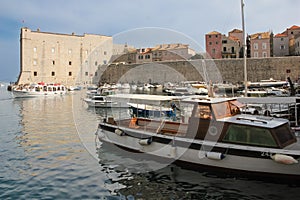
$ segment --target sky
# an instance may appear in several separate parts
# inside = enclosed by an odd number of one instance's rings
[[[235,28],[242,29],[241,4],[241,0],[186,0],[182,1],[168,0],[154,0],[150,1],[142,0],[29,0],[0,0],[0,7],[0,81],[16,81],[20,71],[20,52],[19,40],[21,27],[27,27],[33,30],[39,29],[44,32],[63,33],[67,34],[74,33],[81,36],[85,33],[105,35],[113,37],[115,43],[125,43],[133,45],[137,48],[144,47],[151,47],[158,43],[176,42],[189,43],[196,51],[203,52],[205,49],[205,35],[213,30],[227,35],[229,31]],[[247,34],[251,34],[259,32],[273,31],[274,34],[280,33],[293,25],[300,25],[300,1],[296,0],[244,0],[245,28]]]

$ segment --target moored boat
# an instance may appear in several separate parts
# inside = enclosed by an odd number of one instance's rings
[[[12,91],[15,98],[35,97],[42,96],[53,96],[62,95],[66,94],[67,90],[67,89],[64,85],[58,84],[47,84],[43,82],[42,82],[35,84],[36,83],[30,84],[18,85],[14,87],[13,87]]]
[[[113,144],[129,150],[144,153],[162,158],[193,165],[205,167],[209,169],[215,168],[226,171],[232,171],[237,174],[241,173],[254,174],[276,178],[288,179],[291,181],[300,179],[300,145],[294,133],[290,128],[288,120],[276,118],[241,114],[240,109],[243,105],[235,99],[221,98],[206,98],[194,97],[180,100],[181,108],[181,112],[185,114],[177,121],[162,119],[152,119],[141,117],[124,118],[117,120],[113,118],[109,118],[100,123],[97,133],[99,140],[105,142]],[[170,101],[170,99],[155,98],[150,95],[147,103],[150,104],[151,100],[155,101]],[[131,97],[128,97],[128,101],[132,101]]]

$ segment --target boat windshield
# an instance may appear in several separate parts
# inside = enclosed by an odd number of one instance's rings
[[[287,122],[286,124],[276,128],[275,130],[274,128],[274,132],[281,146],[284,147],[296,141],[296,139],[294,135],[291,131],[289,126]]]
[[[260,127],[247,126],[234,124],[231,124],[228,129],[223,140],[225,142],[241,144],[258,146],[269,147],[278,147],[276,141],[272,135],[269,129],[264,128]]]
[[[230,101],[218,103],[216,104],[212,104],[212,106],[216,119],[220,119],[221,118],[233,116],[240,113],[240,107],[241,107],[244,105],[239,102],[235,100],[234,101]]]

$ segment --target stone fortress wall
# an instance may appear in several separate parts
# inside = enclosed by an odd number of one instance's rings
[[[178,82],[186,80],[190,80],[219,82],[240,83],[244,83],[244,64],[243,59],[210,59],[208,60],[174,61],[175,62],[158,62],[143,64],[125,64],[102,66],[98,68],[98,73],[101,77],[99,82],[107,82],[111,83],[116,82],[139,82],[143,83],[148,82]],[[247,58],[247,80],[253,82],[272,78],[276,80],[286,80],[288,76],[293,81],[297,81],[300,76],[300,56],[296,56],[292,57],[282,57],[260,58]]]

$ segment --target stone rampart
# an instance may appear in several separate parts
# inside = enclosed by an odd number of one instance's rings
[[[143,83],[150,82],[178,82],[186,80],[194,80],[219,82],[242,83],[244,80],[244,64],[243,59],[217,59],[213,60],[208,60],[177,61],[169,62],[159,62],[139,64],[121,64],[117,65],[101,66],[98,71],[101,76],[100,82],[139,82]],[[294,57],[283,57],[261,58],[251,58],[247,59],[247,73],[248,81],[254,82],[272,78],[278,80],[285,80],[289,76],[295,82],[300,76],[300,56],[296,56]]]

